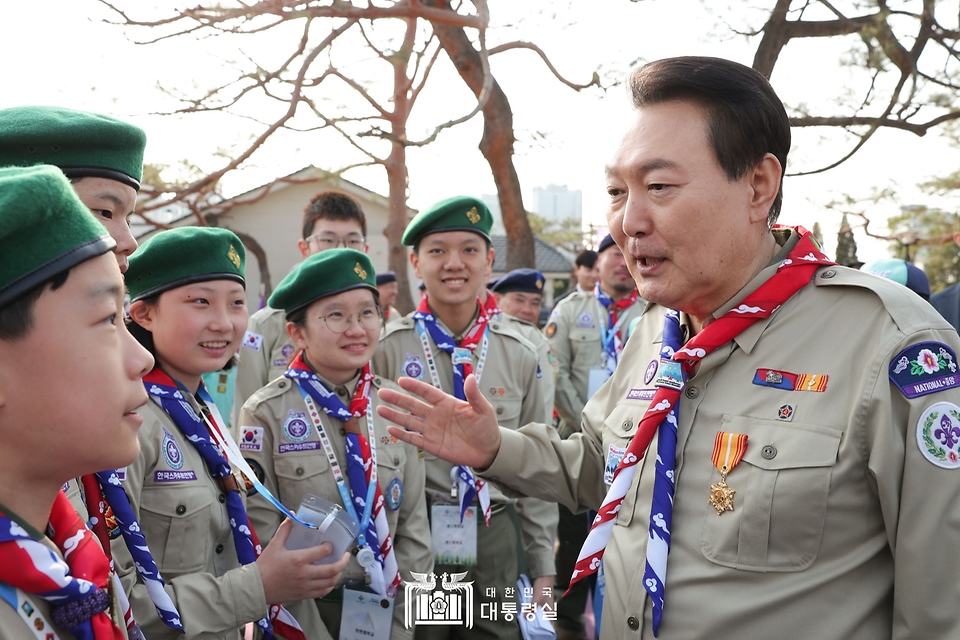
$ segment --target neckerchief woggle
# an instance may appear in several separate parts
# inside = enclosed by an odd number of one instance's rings
[[[374,562],[363,567],[371,581],[371,586],[378,594],[394,597],[400,584],[400,577],[386,515],[383,509],[384,499],[378,482],[373,409],[370,396],[373,377],[369,362],[363,367],[348,408],[336,395],[327,388],[309,366],[301,351],[291,363],[284,375],[297,383],[326,454],[342,501],[349,514],[360,524],[356,540],[360,548],[372,550]],[[347,474],[350,486],[345,482],[339,463],[316,409],[317,404],[330,417],[345,423],[353,418],[366,417],[368,436],[345,430]]]
[[[229,436],[221,432],[219,425],[223,423],[215,404],[201,382],[196,395],[207,407],[214,417],[206,421],[200,417],[184,397],[185,390],[158,366],[142,379],[147,392],[159,401],[161,406],[185,437],[202,457],[212,478],[226,478],[232,475],[232,470],[221,445],[216,444],[211,437],[220,442],[229,440]],[[246,513],[239,491],[229,491],[222,487],[238,559],[241,565],[254,563],[261,552],[261,548]],[[268,604],[269,609],[266,616],[256,621],[265,639],[270,640],[274,639],[272,623],[284,638],[306,640],[302,631],[290,615],[280,605]]]
[[[178,610],[164,587],[165,583],[150,551],[128,497],[123,490],[119,476],[115,470],[107,470],[81,478],[85,499],[91,519],[93,529],[111,562],[110,540],[105,519],[109,508],[116,519],[125,544],[134,562],[135,567],[162,622],[169,627],[184,631]],[[133,618],[126,595],[124,594],[124,613],[129,634],[133,637],[142,636]]]
[[[423,295],[418,308],[410,317],[417,322],[417,328],[433,386],[443,390],[430,344],[430,340],[441,350],[451,355],[453,374],[453,395],[460,400],[466,400],[463,387],[466,377],[474,372],[473,354],[479,343],[481,347],[476,367],[476,379],[479,385],[489,342],[489,318],[487,306],[477,299],[478,317],[459,344],[437,321],[428,305],[428,295]],[[474,497],[478,497],[486,525],[490,524],[491,510],[488,486],[484,480],[478,479],[469,467],[458,465],[452,468],[451,477],[457,481],[461,522]],[[487,296],[489,301],[494,296]]]
[[[670,309],[665,316],[661,362],[680,362],[683,378],[680,384],[658,383],[655,394],[639,423],[637,431],[615,471],[613,482],[596,516],[577,560],[570,582],[571,587],[577,582],[597,572],[624,498],[633,481],[639,461],[643,457],[659,427],[667,423],[667,428],[661,430],[661,439],[667,442],[658,442],[658,457],[643,583],[653,605],[653,630],[656,637],[663,614],[665,582],[671,529],[677,420],[679,401],[687,376],[707,355],[730,341],[758,320],[770,317],[780,306],[808,284],[819,267],[836,264],[827,258],[810,232],[798,226],[795,231],[800,237],[795,247],[777,267],[776,273],[736,306],[705,327],[681,348],[675,348],[666,341],[678,341],[675,331],[679,329],[679,312]]]
[[[615,302],[604,293],[598,280],[594,288],[595,297],[606,311],[608,316],[606,322],[600,324],[603,351],[606,357],[605,364],[608,372],[611,376],[616,368],[623,349],[624,342],[621,336],[622,326],[627,316],[625,311],[638,300],[638,290],[634,289],[630,295]]]
[[[0,513],[0,582],[49,602],[51,606],[51,616],[56,625],[69,631],[79,640],[121,640],[126,637],[109,615],[110,599],[108,584],[111,579],[110,563],[92,532],[87,528],[62,492],[58,490],[49,519],[49,537],[63,555],[62,560],[49,548],[29,535],[26,530],[5,514]]]

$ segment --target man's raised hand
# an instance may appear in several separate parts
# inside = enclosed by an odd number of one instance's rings
[[[399,407],[402,411],[380,404],[376,411],[383,418],[401,427],[391,425],[386,428],[390,434],[431,454],[453,463],[484,470],[492,464],[499,450],[500,442],[499,428],[493,406],[482,396],[475,378],[471,373],[464,382],[465,403],[429,384],[410,378],[402,377],[397,381],[400,387],[417,397],[409,396],[390,389],[380,389],[377,393],[383,402]]]

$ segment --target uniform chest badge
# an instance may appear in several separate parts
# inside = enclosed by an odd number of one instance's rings
[[[284,357],[288,359],[292,357],[295,351],[295,346],[291,344],[285,344],[281,349],[281,353]]]
[[[653,379],[658,367],[658,360],[651,360],[647,367],[645,371],[643,380],[644,384],[649,384]]]
[[[656,379],[654,383],[656,387],[664,387],[676,390],[681,390],[684,385],[681,363],[668,360],[661,360],[657,368]]]
[[[604,484],[611,485],[614,478],[615,472],[626,452],[626,448],[610,444],[608,448],[604,471]]]
[[[288,415],[282,426],[282,431],[285,438],[291,442],[297,443],[306,441],[311,436],[311,427],[307,419],[306,413],[289,410]]]
[[[263,447],[263,435],[264,431],[263,427],[241,427],[239,447],[241,450],[256,451],[262,451]]]
[[[421,379],[423,374],[423,365],[420,356],[407,353],[402,369],[404,376],[419,379]]]
[[[243,347],[256,351],[260,351],[263,340],[263,335],[259,334],[250,331],[246,331],[242,344]]]
[[[938,342],[924,342],[909,346],[891,360],[889,371],[890,380],[896,385],[907,398],[913,398],[960,386],[960,377],[957,369],[956,354],[948,345]]]
[[[171,470],[178,470],[182,468],[184,463],[182,452],[174,439],[170,433],[165,430],[161,448],[164,460]]]
[[[921,452],[928,461],[941,468],[950,469],[960,468],[960,407],[952,403],[940,402],[932,405],[926,409],[920,417],[917,427],[917,441]]]
[[[578,318],[575,326],[578,328],[593,328],[595,327],[592,316],[589,312],[584,312]]]
[[[754,385],[771,387],[791,391],[825,392],[826,390],[829,376],[824,374],[798,374],[785,371],[762,368],[758,368],[753,381]]]
[[[393,478],[387,486],[385,498],[386,506],[392,511],[398,510],[402,502],[404,493],[403,481],[398,478]]]

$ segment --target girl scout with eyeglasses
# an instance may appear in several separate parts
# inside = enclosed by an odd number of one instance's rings
[[[224,229],[187,227],[160,232],[147,241],[131,258],[125,281],[132,301],[129,310],[131,331],[153,354],[157,364],[143,379],[150,401],[138,411],[144,420],[139,435],[141,454],[116,480],[130,504],[120,506],[134,514],[150,551],[134,546],[131,551],[118,537],[111,544],[117,570],[145,636],[152,640],[192,638],[239,640],[246,624],[256,623],[264,638],[282,637],[291,640],[306,638],[284,609],[270,605],[326,594],[334,587],[348,557],[324,566],[312,563],[330,554],[329,545],[294,552],[282,546],[293,522],[286,522],[274,543],[261,551],[246,514],[244,481],[229,456],[230,435],[202,383],[201,375],[222,369],[238,350],[247,325],[244,284],[244,248],[236,234]],[[167,584],[160,591],[168,594],[178,614],[165,617],[156,594],[158,584],[143,573],[142,566],[155,563]],[[110,499],[114,512],[119,512],[115,499]]]
[[[290,605],[309,638],[336,638],[357,619],[367,620],[362,603],[374,602],[374,610],[393,604],[393,620],[381,610],[373,619],[377,638],[411,638],[414,630],[405,628],[402,580],[411,581],[410,572],[431,573],[433,565],[424,489],[425,471],[416,449],[388,435],[385,421],[376,414],[378,388],[400,388],[370,371],[370,361],[378,344],[383,318],[372,263],[364,253],[344,247],[312,255],[288,274],[270,297],[269,306],[285,311],[287,333],[299,349],[286,373],[255,393],[243,406],[239,419],[239,443],[245,457],[265,485],[289,508],[296,511],[306,494],[314,494],[344,508],[360,525],[357,544],[339,587],[325,598]],[[250,516],[262,541],[269,540],[280,523],[280,515],[260,496],[249,497]],[[312,611],[314,626],[307,626]]]

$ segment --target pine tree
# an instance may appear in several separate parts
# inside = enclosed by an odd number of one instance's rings
[[[843,266],[852,266],[860,262],[857,257],[857,247],[854,235],[849,225],[846,214],[842,219],[838,236],[836,255],[836,262]]]

